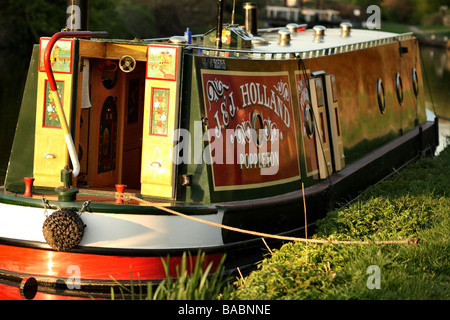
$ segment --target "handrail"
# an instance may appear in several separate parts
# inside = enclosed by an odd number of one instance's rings
[[[59,118],[72,164],[73,168],[73,175],[74,177],[78,176],[80,170],[80,166],[73,140],[69,131],[67,122],[57,90],[56,82],[52,71],[50,58],[52,49],[55,43],[61,38],[73,38],[77,37],[82,38],[99,37],[103,37],[107,36],[107,32],[76,31],[62,31],[53,35],[49,41],[44,52],[44,65],[50,87],[51,93],[54,99],[56,107],[56,112]]]

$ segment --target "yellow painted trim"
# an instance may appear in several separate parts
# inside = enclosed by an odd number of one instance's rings
[[[147,78],[146,74],[145,87],[143,131],[142,148],[141,181],[141,194],[167,198],[175,198],[177,168],[173,161],[173,150],[175,143],[173,139],[174,130],[177,129],[178,123],[180,86],[181,62],[182,48],[178,46],[176,61],[177,71],[175,81],[169,80],[162,80]],[[167,124],[167,135],[161,135],[151,134],[151,129],[152,95],[154,89],[160,89],[169,90]],[[170,46],[167,48],[175,48]]]
[[[46,85],[47,77],[45,72],[39,72],[38,77],[38,84],[36,106],[35,133],[35,144],[34,157],[33,176],[35,179],[34,186],[57,187],[61,185],[60,171],[69,163],[69,155],[66,144],[63,126],[64,121],[61,121],[61,116],[57,115],[60,118],[61,128],[43,127],[43,118],[46,106],[45,103]],[[55,73],[55,81],[64,81],[64,95],[61,99],[55,100],[55,107],[58,108],[58,101],[59,105],[67,116],[66,123],[67,133],[70,133],[70,129],[67,123],[70,123],[70,119],[72,84],[72,74]],[[53,97],[55,95],[50,89],[50,93]]]

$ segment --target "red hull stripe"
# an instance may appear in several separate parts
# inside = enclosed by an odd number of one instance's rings
[[[41,249],[20,247],[16,246],[0,245],[0,270],[24,274],[34,276],[44,276],[60,278],[68,278],[77,276],[81,279],[98,280],[112,280],[111,276],[116,280],[128,280],[132,277],[133,280],[155,280],[167,278],[161,258],[167,257],[117,256],[63,252]],[[169,257],[169,273],[171,277],[176,277],[176,267],[181,261],[181,256]],[[205,256],[205,267],[212,261],[214,270],[223,254],[211,254]],[[196,265],[194,256],[192,259],[192,265]],[[187,261],[188,269],[190,264],[189,255]]]

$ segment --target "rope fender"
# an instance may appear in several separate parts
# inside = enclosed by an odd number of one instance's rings
[[[69,209],[61,209],[54,212],[45,219],[43,226],[43,235],[48,244],[54,249],[60,251],[69,251],[79,244],[83,236],[85,227],[86,227],[78,213]]]

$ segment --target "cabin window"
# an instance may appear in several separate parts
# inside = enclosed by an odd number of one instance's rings
[[[417,72],[415,68],[413,68],[412,71],[412,83],[415,96],[417,97],[419,93],[419,88],[418,77]]]
[[[314,128],[314,120],[312,112],[312,110],[309,104],[305,107],[304,116],[304,123],[307,135],[309,139],[312,139],[315,131]]]
[[[384,114],[385,112],[385,97],[384,86],[381,79],[379,78],[378,77],[377,84],[377,93],[378,105],[381,113]]]
[[[252,116],[252,126],[254,130],[255,138],[254,136],[256,145],[258,148],[262,145],[264,137],[264,133],[262,135],[260,130],[264,130],[263,121],[262,117],[258,110],[254,110]]]
[[[401,105],[403,101],[403,87],[401,77],[399,73],[397,72],[395,77],[395,81],[396,91],[397,97],[400,104]]]

